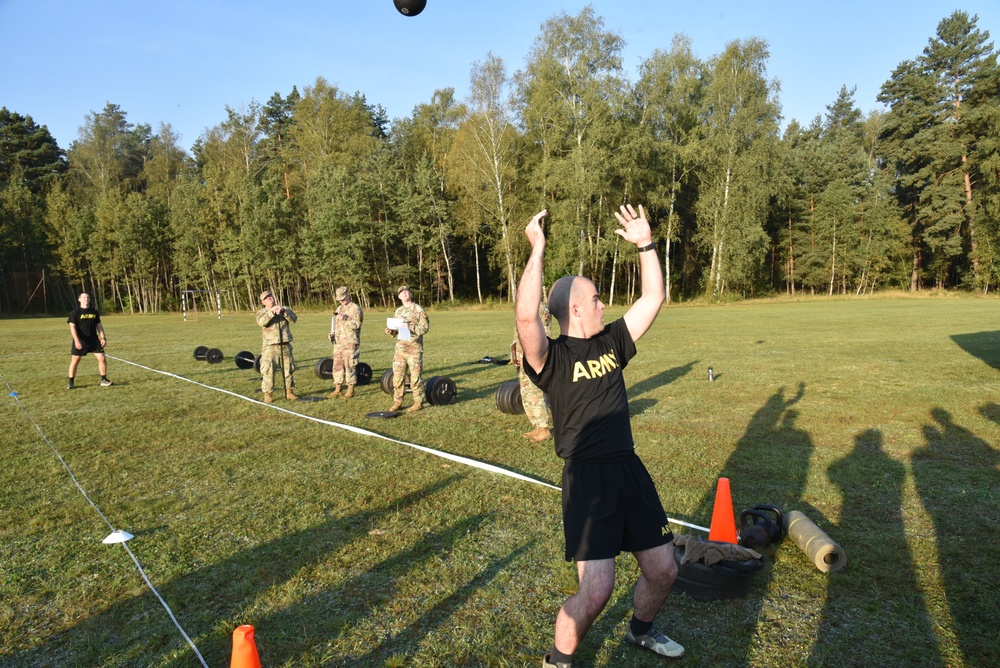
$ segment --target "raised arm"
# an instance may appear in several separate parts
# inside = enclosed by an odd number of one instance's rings
[[[641,295],[625,314],[624,319],[633,341],[638,341],[651,326],[658,314],[665,297],[663,277],[655,246],[651,238],[651,230],[641,204],[638,212],[630,205],[623,205],[615,215],[621,227],[615,232],[626,240],[636,245],[638,249],[641,284]]]
[[[533,217],[526,227],[525,233],[531,245],[531,252],[519,283],[515,305],[516,327],[524,359],[536,372],[541,370],[548,352],[548,343],[543,324],[539,316],[539,307],[542,297],[543,273],[543,259],[546,242],[540,223],[547,215],[547,210],[542,210]]]

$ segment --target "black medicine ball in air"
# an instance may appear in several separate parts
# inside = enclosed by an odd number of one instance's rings
[[[406,16],[415,16],[422,12],[426,5],[426,0],[393,0],[396,9],[402,14]]]

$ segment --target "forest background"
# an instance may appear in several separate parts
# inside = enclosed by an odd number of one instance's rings
[[[780,294],[867,294],[880,290],[955,289],[988,293],[1000,280],[1000,70],[989,34],[962,10],[942,19],[923,51],[890,72],[878,97],[887,111],[862,114],[847,85],[808,126],[792,119],[782,133],[778,83],[767,78],[768,45],[761,39],[734,40],[709,60],[698,59],[684,34],[642,61],[635,82],[622,69],[623,40],[590,6],[577,15],[557,14],[544,23],[522,70],[513,72],[493,53],[472,65],[468,99],[457,100],[453,87],[439,90],[407,118],[391,120],[361,92],[346,94],[319,76],[313,83],[234,110],[185,151],[168,125],[134,125],[115,103],[86,116],[78,138],[64,151],[27,110],[0,109],[0,313],[67,312],[81,289],[93,292],[102,310],[140,313],[179,309],[183,291],[217,291],[226,310],[255,309],[258,291],[269,288],[290,304],[329,304],[336,285],[348,284],[363,306],[392,304],[397,283],[408,282],[424,305],[512,300],[526,248],[520,227],[542,207],[550,211],[548,279],[570,273],[590,276],[611,304],[631,301],[636,289],[636,254],[615,235],[612,212],[624,202],[646,205],[664,261],[670,300],[724,300]]]

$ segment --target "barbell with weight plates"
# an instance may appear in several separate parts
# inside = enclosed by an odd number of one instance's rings
[[[314,371],[319,378],[325,380],[330,380],[333,376],[333,362],[332,358],[320,358],[314,367]],[[373,375],[372,368],[367,363],[359,362],[356,366],[355,370],[357,385],[366,385],[370,383]]]
[[[424,387],[426,400],[430,405],[439,406],[449,404],[457,394],[457,386],[452,379],[442,376],[434,376],[427,380]],[[380,388],[387,394],[393,394],[393,371],[391,368],[385,371],[380,380]],[[404,391],[410,391],[409,380],[407,377],[404,381]]]
[[[205,360],[210,364],[216,364],[222,362],[224,358],[224,356],[221,350],[216,348],[212,348],[207,351],[205,356]]]
[[[207,346],[199,346],[194,349],[193,355],[196,360],[201,361],[206,361],[206,355],[209,349]]]

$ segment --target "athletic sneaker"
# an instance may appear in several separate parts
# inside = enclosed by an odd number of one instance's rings
[[[103,387],[107,387],[112,385],[113,383],[109,380],[105,378],[100,381],[100,385]]]
[[[660,655],[675,658],[683,656],[685,651],[681,645],[666,636],[655,628],[651,628],[648,633],[634,637],[630,627],[626,632],[625,637],[626,642],[648,649]]]
[[[551,655],[550,653],[546,653],[543,658],[542,665],[543,668],[572,668],[571,663],[559,662],[554,662],[550,661]]]
[[[73,381],[71,379],[68,383],[68,385],[67,389],[71,390],[75,389],[75,386]]]

